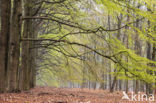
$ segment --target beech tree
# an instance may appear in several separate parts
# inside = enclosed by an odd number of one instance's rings
[[[1,53],[0,60],[0,79],[1,77],[0,82],[0,92],[4,92],[6,90],[5,86],[6,88],[7,84],[6,78],[9,78],[7,77],[8,67],[8,55],[9,45],[10,29],[10,18],[11,14],[10,16],[11,10],[11,1],[9,0],[1,0],[0,6],[1,10],[1,27],[0,31],[1,29],[0,36],[0,55]]]

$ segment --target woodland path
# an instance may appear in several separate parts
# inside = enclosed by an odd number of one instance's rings
[[[10,93],[0,94],[0,103],[150,103],[148,102],[132,102],[124,100],[121,100],[122,96],[122,92],[117,91],[113,93],[109,93],[109,91],[105,90],[98,90],[80,89],[73,88],[73,89],[66,88],[62,88],[46,87],[37,87],[33,89],[31,89],[31,90],[19,93]],[[154,101],[153,103],[155,103]]]

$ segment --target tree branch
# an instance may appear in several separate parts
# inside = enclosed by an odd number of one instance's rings
[[[54,2],[50,1],[46,1],[45,0],[35,3],[37,5],[42,3],[51,4],[57,4],[65,2],[66,0],[52,1]]]
[[[53,17],[49,17],[35,16],[31,17],[29,16],[25,16],[27,17],[23,17],[22,20],[31,19],[36,19],[51,20],[57,22],[64,25],[76,28],[83,30],[88,32],[95,33],[99,31],[101,31],[112,32],[117,31],[126,27],[131,24],[138,22],[138,21],[136,21],[130,22],[119,28],[113,29],[109,29],[109,30],[104,28],[104,27],[101,26],[93,29],[86,29],[85,27],[81,26],[76,23],[71,22],[69,21],[63,20],[59,18]],[[145,19],[143,18],[141,18],[140,20],[139,18],[139,21]]]

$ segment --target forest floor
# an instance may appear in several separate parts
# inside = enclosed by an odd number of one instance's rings
[[[0,103],[156,103],[156,101],[154,102],[145,101],[143,102],[134,102],[127,100],[122,100],[123,93],[118,91],[117,91],[113,93],[109,93],[109,91],[105,90],[98,90],[80,89],[73,88],[73,89],[66,88],[62,88],[46,87],[37,87],[33,89],[32,89],[29,91],[27,91],[19,93],[10,93],[0,94]]]

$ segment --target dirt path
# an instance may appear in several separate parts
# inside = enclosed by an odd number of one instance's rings
[[[126,101],[121,99],[123,95],[122,92],[119,92],[109,93],[109,91],[98,90],[80,89],[73,89],[61,88],[43,87],[37,87],[29,91],[20,93],[12,93],[0,94],[0,103],[153,103],[151,102],[136,102]],[[152,102],[155,103],[156,103],[156,102]]]

